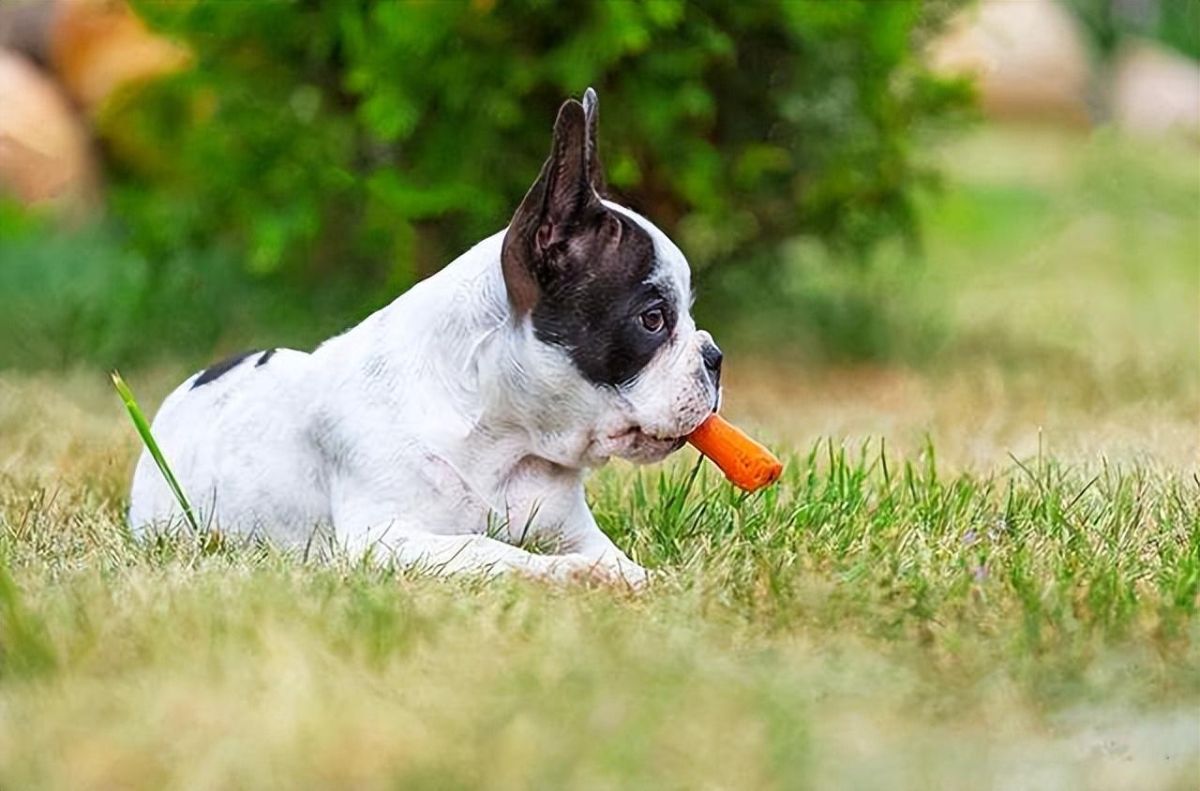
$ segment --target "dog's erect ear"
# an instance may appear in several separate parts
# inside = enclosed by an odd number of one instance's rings
[[[586,120],[588,174],[589,181],[597,194],[603,197],[606,191],[606,187],[603,170],[598,156],[598,97],[593,88],[589,87],[585,91],[582,102],[584,108]]]
[[[553,268],[559,247],[581,228],[583,219],[594,214],[602,206],[590,179],[588,117],[583,105],[574,100],[567,100],[560,108],[554,128],[551,152],[538,177],[514,215],[505,237],[502,252],[502,268],[510,299],[518,313],[528,311],[535,304],[543,284],[554,275]]]

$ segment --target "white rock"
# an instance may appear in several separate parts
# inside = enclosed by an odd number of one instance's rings
[[[945,34],[930,45],[927,62],[938,73],[975,76],[982,110],[993,118],[1050,118],[1085,124],[1089,118],[1087,99],[1091,65],[1078,25],[1070,13],[1051,0],[986,0],[966,10],[952,20]]]
[[[1114,121],[1120,129],[1134,135],[1149,137],[1178,133],[1194,138],[1200,138],[1200,67],[1194,61],[1150,42],[1140,41],[1127,44],[1118,52],[1112,85],[1112,110]]]
[[[97,171],[88,133],[84,124],[54,81],[24,57],[0,48],[0,190],[28,204],[49,204],[72,211],[82,210],[95,205],[97,198]]]

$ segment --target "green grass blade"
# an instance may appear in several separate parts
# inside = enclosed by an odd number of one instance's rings
[[[136,429],[180,506],[189,524],[196,533],[200,534],[200,525],[183,491],[152,434],[149,422],[142,411],[129,387],[116,370],[111,372],[112,381],[129,414]]]
[[[0,679],[11,676],[30,677],[55,668],[57,661],[54,647],[47,637],[44,622],[24,604],[21,592],[12,576],[7,555],[0,549]]]

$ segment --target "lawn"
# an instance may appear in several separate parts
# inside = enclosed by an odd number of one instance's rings
[[[924,206],[926,261],[893,297],[929,334],[902,333],[903,363],[818,368],[730,351],[729,411],[785,452],[789,470],[778,489],[743,498],[686,452],[660,469],[612,465],[593,477],[589,493],[603,528],[657,575],[644,594],[585,587],[558,588],[523,580],[437,580],[343,561],[319,565],[263,547],[177,541],[135,545],[121,521],[137,441],[102,370],[0,374],[0,788],[222,787],[557,788],[1193,788],[1200,773],[1200,356],[1196,153],[1025,129],[977,132],[940,152],[950,168],[945,192]],[[170,364],[125,375],[151,406],[183,372]]]

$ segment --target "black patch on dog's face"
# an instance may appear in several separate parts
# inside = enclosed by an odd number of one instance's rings
[[[205,369],[194,381],[190,389],[194,389],[214,381],[237,366],[246,359],[260,350],[251,350],[227,358]]]
[[[580,372],[594,384],[617,387],[634,380],[672,335],[678,314],[673,295],[650,281],[656,266],[654,244],[647,232],[631,219],[602,206],[565,240],[547,250],[548,261],[536,271],[549,273],[538,278],[540,294],[531,316],[537,338],[564,348]],[[647,327],[642,317],[658,310],[662,324]]]
[[[565,348],[578,369],[591,383],[616,387],[632,381],[672,335],[679,309],[672,297],[650,282],[656,266],[654,243],[647,232],[630,218],[607,207],[601,199],[603,177],[598,155],[598,99],[590,88],[581,103],[569,99],[560,108],[554,127],[550,156],[511,221],[502,248],[501,265],[514,317],[530,316],[538,339]],[[644,320],[651,313],[655,321]]]
[[[276,353],[277,349],[273,348],[264,352],[258,359],[255,364],[255,367],[260,367],[266,364],[275,353]]]

